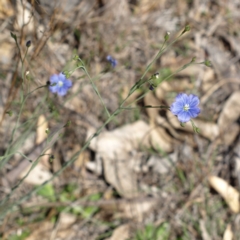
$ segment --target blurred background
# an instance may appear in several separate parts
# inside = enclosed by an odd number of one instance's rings
[[[151,0],[0,0],[0,149],[1,159],[0,195],[1,239],[20,240],[64,240],[104,240],[157,240],[161,239],[184,240],[190,239],[217,240],[240,239],[240,210],[239,201],[240,179],[240,139],[239,135],[240,113],[240,82],[239,78],[240,48],[240,2],[236,0],[185,0],[179,1]],[[154,58],[163,44],[165,33],[170,32],[169,44],[180,35],[187,24],[192,29],[179,38],[151,67],[145,78],[149,78],[158,71],[161,79],[176,73],[138,101],[133,102],[149,88],[148,84],[134,92],[127,102],[133,109],[124,111],[106,125],[101,134],[92,140],[89,146],[83,149],[86,140],[104,124],[108,117],[85,72],[80,69],[73,71],[69,78],[74,84],[65,97],[60,97],[49,92],[46,86],[31,93],[22,105],[27,85],[31,91],[45,85],[52,74],[74,70],[73,57],[76,53],[83,61],[109,112],[113,113],[127,96],[130,89],[141,77],[147,66]],[[157,106],[170,106],[179,92],[198,95],[200,102],[201,114],[193,121],[201,130],[199,134],[194,133],[189,122],[184,128],[170,111],[143,107],[148,105]],[[211,68],[199,63],[175,73],[184,65],[190,62],[194,56],[197,62],[211,61]],[[41,185],[52,177],[74,157],[75,161],[51,181],[40,189]],[[28,39],[31,43],[22,68],[19,51],[24,56]],[[110,55],[118,65],[113,65],[106,59]],[[34,161],[38,163],[23,180]],[[10,32],[16,36],[18,47]],[[21,87],[23,76],[27,83]]]

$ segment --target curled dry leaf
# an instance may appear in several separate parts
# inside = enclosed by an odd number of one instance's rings
[[[240,210],[239,196],[240,196],[239,192],[234,188],[231,186],[224,180],[218,177],[214,176],[210,176],[208,179],[209,182],[211,186],[212,187],[222,196],[230,208],[234,213],[238,213]]]
[[[116,228],[113,232],[112,236],[106,240],[125,240],[129,239],[130,235],[130,228],[129,224],[126,224],[122,225]]]
[[[125,197],[130,198],[138,195],[137,179],[134,173],[134,165],[137,164],[138,160],[136,156],[136,150],[142,147],[149,147],[149,132],[150,128],[144,121],[139,121],[132,124],[130,124],[110,132],[104,132],[97,137],[92,140],[90,144],[90,148],[96,152],[96,159],[102,159],[103,165],[103,171],[106,181],[115,187],[119,194]],[[95,130],[91,129],[93,130],[89,130],[88,136],[92,135]]]
[[[239,118],[240,114],[240,100],[239,102],[240,96],[240,91],[237,91],[232,94],[226,102],[222,111],[219,117],[218,122],[219,129],[223,136],[230,135],[233,140],[234,140],[239,133],[239,126],[236,124],[233,123]],[[229,128],[232,127],[234,129],[231,131],[229,131]],[[234,127],[231,126],[236,126]]]
[[[145,218],[148,213],[151,212],[152,209],[157,206],[158,202],[157,199],[150,199],[146,198],[146,199],[131,201],[127,202],[118,206],[120,211],[117,215],[116,217],[123,218],[133,219],[138,222],[142,222]]]
[[[233,238],[233,233],[231,229],[231,225],[229,224],[228,224],[223,236],[223,240],[232,240]]]
[[[146,110],[149,116],[151,129],[149,133],[150,135],[150,140],[152,147],[158,150],[159,149],[164,150],[162,151],[168,152],[172,151],[172,138],[166,133],[165,128],[172,132],[172,128],[165,118],[161,117],[159,114],[159,109],[157,108],[147,108]],[[149,93],[149,94],[145,96],[144,101],[145,105],[159,106],[162,103],[151,93]]]
[[[26,29],[26,31],[31,32],[34,30],[34,21],[32,12],[32,8],[31,4],[24,0],[22,1],[18,0],[16,1],[17,11],[17,18],[15,23],[15,27],[16,29],[20,29],[24,26]]]
[[[165,152],[169,152],[172,151],[173,146],[172,143],[171,138],[166,132],[164,128],[154,125],[156,124],[151,123],[150,137],[150,141],[153,148],[157,150],[161,149],[161,150]]]
[[[194,122],[197,127],[201,130],[200,134],[205,137],[211,140],[215,140],[219,135],[219,129],[217,124],[210,122],[203,121],[198,119],[194,119]],[[194,132],[193,131],[191,123],[187,123],[184,127],[185,128],[181,127],[180,123],[177,118],[178,117],[173,116],[171,112],[169,110],[167,113],[168,118],[170,122],[175,128],[188,131],[190,132]]]
[[[44,165],[40,162],[31,170],[31,171],[27,177],[28,178],[24,179],[24,182],[28,183],[32,185],[40,185],[44,183],[45,181],[49,180],[52,176],[52,175]],[[31,166],[30,166],[22,172],[20,176],[20,178],[22,178],[26,175],[29,170]]]

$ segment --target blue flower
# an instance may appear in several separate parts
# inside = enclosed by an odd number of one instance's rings
[[[68,90],[72,85],[72,82],[68,79],[66,77],[63,73],[58,74],[60,75],[55,74],[50,77],[50,84],[49,89],[52,93],[56,93],[61,96],[67,95],[66,94]]]
[[[117,60],[112,57],[113,56],[108,55],[106,59],[110,62],[113,68],[116,67],[117,63]]]
[[[199,98],[195,95],[191,94],[188,96],[187,94],[181,93],[177,95],[177,96],[174,103],[171,105],[170,110],[174,115],[177,115],[179,121],[183,123],[187,122],[192,118],[193,118],[197,117],[200,112],[200,110],[198,106],[199,104]]]

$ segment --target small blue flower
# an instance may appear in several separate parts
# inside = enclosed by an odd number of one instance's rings
[[[67,95],[66,94],[68,90],[72,85],[72,84],[71,80],[67,79],[65,75],[62,73],[58,74],[60,75],[55,74],[50,77],[50,84],[49,89],[52,93],[56,93],[61,96]]]
[[[108,55],[106,59],[110,62],[113,68],[116,67],[117,63],[117,60],[112,57],[113,56]]]
[[[174,115],[177,115],[179,121],[183,123],[187,122],[192,118],[193,118],[197,117],[200,112],[200,110],[198,106],[199,104],[199,99],[196,95],[190,94],[188,97],[188,95],[184,93],[181,93],[177,95],[177,96],[174,103],[171,105],[170,110]]]

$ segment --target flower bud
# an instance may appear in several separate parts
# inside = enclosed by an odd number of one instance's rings
[[[183,34],[186,32],[190,31],[191,29],[189,25],[186,25],[182,33]]]
[[[211,62],[208,60],[207,60],[204,62],[205,66],[210,67],[211,67]]]
[[[151,84],[150,83],[149,90],[153,91],[154,90],[154,86]]]
[[[31,41],[29,39],[26,43],[26,47],[28,47],[28,49],[31,45]]]
[[[167,41],[168,41],[170,33],[171,32],[167,32],[164,37],[164,40]]]

